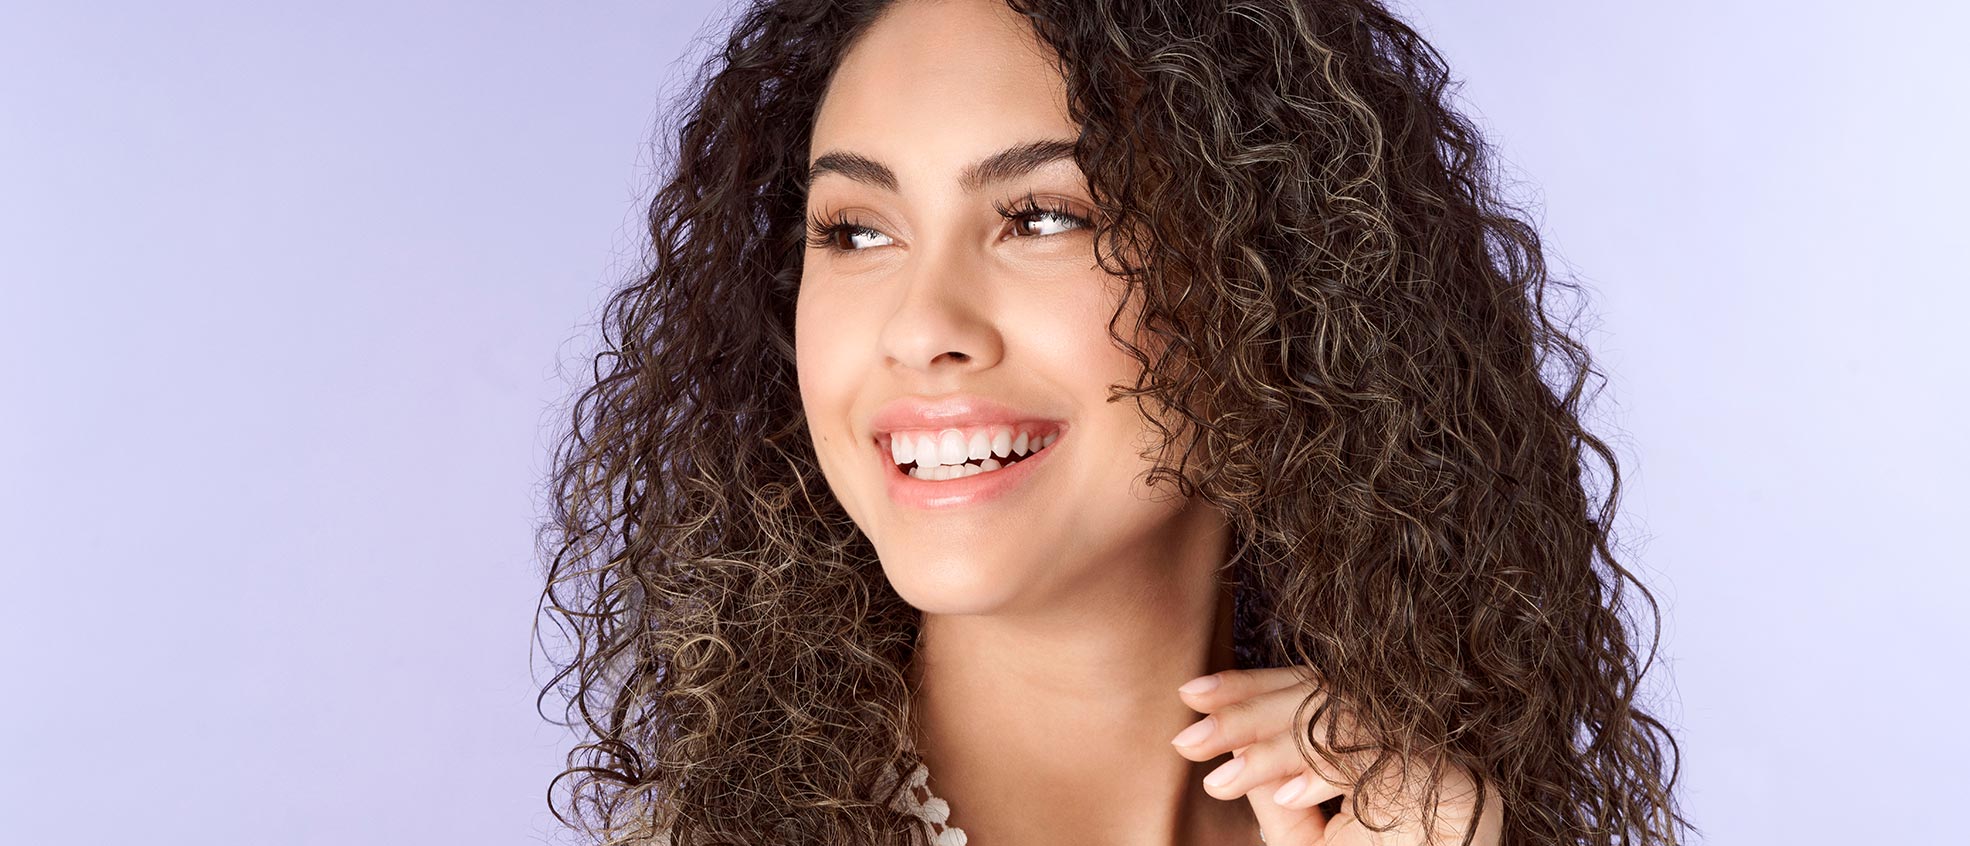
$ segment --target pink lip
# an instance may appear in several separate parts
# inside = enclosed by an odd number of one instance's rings
[[[1059,432],[1063,438],[1067,427],[1064,421],[1020,410],[976,395],[956,395],[940,398],[903,397],[883,405],[869,421],[879,458],[884,463],[888,493],[894,503],[915,508],[934,509],[958,508],[990,502],[1013,490],[1047,460],[1059,443],[1003,469],[958,479],[931,481],[911,477],[896,464],[890,451],[890,433],[901,430],[962,428],[993,425],[1021,426],[1036,433]]]
[[[899,398],[882,406],[870,421],[871,430],[879,442],[887,440],[881,436],[897,430],[958,428],[989,425],[1015,425],[1025,423],[1038,423],[1048,430],[1062,427],[1063,421],[1019,410],[976,395],[955,395],[937,399],[914,397]]]
[[[1048,460],[1065,439],[1064,427],[1055,443],[1003,469],[950,480],[934,481],[918,479],[907,474],[895,461],[884,438],[877,451],[880,460],[885,466],[887,490],[892,501],[903,506],[926,509],[949,509],[983,504],[1007,495],[1035,472],[1040,464]]]

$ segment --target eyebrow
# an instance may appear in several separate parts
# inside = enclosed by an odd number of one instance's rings
[[[1076,143],[1073,139],[1052,138],[1025,142],[1011,146],[971,164],[962,171],[959,178],[960,187],[968,193],[975,193],[988,185],[1021,177],[1057,160],[1074,158]],[[892,192],[898,191],[899,183],[894,172],[881,162],[853,152],[831,151],[818,157],[810,164],[805,186],[809,192],[820,175],[833,173]]]

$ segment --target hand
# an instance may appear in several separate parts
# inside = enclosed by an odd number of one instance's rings
[[[1461,843],[1475,812],[1475,784],[1467,771],[1447,767],[1440,790],[1436,839],[1427,839],[1413,810],[1388,832],[1374,832],[1361,825],[1346,803],[1331,819],[1317,805],[1348,793],[1309,768],[1297,747],[1295,735],[1306,736],[1306,725],[1295,725],[1295,709],[1313,690],[1318,677],[1310,667],[1303,666],[1221,671],[1186,684],[1201,686],[1209,679],[1218,680],[1214,689],[1178,694],[1191,709],[1209,714],[1172,740],[1182,757],[1204,762],[1229,751],[1235,756],[1205,778],[1205,790],[1214,797],[1231,801],[1242,796],[1250,800],[1266,846],[1418,846]],[[1501,842],[1503,808],[1495,784],[1486,784],[1486,806],[1473,846],[1497,846]],[[1398,811],[1371,803],[1388,798],[1401,774],[1398,761],[1379,790],[1369,791],[1369,816],[1377,825],[1387,825]],[[1413,795],[1418,798],[1427,784],[1427,768],[1412,765]],[[1360,744],[1361,738],[1344,725],[1338,737],[1349,745]],[[1355,753],[1357,772],[1373,760],[1373,750]],[[1297,789],[1282,802],[1274,795],[1290,785]],[[1325,695],[1321,694],[1302,712],[1310,717]],[[1325,738],[1327,715],[1312,737]]]

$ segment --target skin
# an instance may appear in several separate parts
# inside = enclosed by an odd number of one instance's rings
[[[1310,768],[1296,748],[1308,725],[1295,716],[1318,672],[1304,665],[1292,667],[1221,671],[1189,682],[1177,691],[1189,705],[1208,716],[1171,741],[1181,754],[1193,760],[1208,760],[1228,750],[1235,756],[1205,780],[1214,797],[1249,799],[1269,846],[1412,846],[1461,843],[1475,816],[1476,786],[1468,771],[1446,766],[1434,825],[1426,830],[1422,820],[1390,806],[1388,797],[1403,796],[1414,806],[1427,789],[1427,774],[1419,761],[1405,785],[1400,771],[1384,775],[1371,796],[1369,817],[1379,828],[1399,819],[1399,823],[1381,832],[1364,827],[1347,801],[1331,818],[1315,806],[1346,793],[1346,774]],[[1476,822],[1475,846],[1497,846],[1503,839],[1503,804],[1494,787],[1486,789],[1484,817]],[[1365,751],[1349,757],[1356,771],[1365,770],[1375,756]],[[1339,737],[1349,746],[1359,745],[1362,737],[1349,726],[1342,725]],[[1325,737],[1327,719],[1313,728],[1315,737]],[[1310,716],[1322,700],[1315,697],[1303,712]]]
[[[933,792],[951,803],[951,821],[980,844],[1257,844],[1268,812],[1267,843],[1280,844],[1306,813],[1272,806],[1263,784],[1228,792],[1202,783],[1235,747],[1182,750],[1167,744],[1214,700],[1187,701],[1174,690],[1189,679],[1231,668],[1231,591],[1214,573],[1229,556],[1231,529],[1216,509],[1141,482],[1150,461],[1137,454],[1151,430],[1132,401],[1105,402],[1110,384],[1130,384],[1140,366],[1109,339],[1106,326],[1121,299],[1121,285],[1097,266],[1088,227],[1049,212],[1008,221],[993,206],[1020,206],[1027,194],[1087,221],[1094,215],[1084,176],[1069,157],[969,192],[959,182],[964,167],[1012,145],[1078,135],[1047,48],[999,0],[915,0],[897,5],[846,55],[820,105],[808,156],[849,151],[885,164],[896,178],[895,191],[836,173],[817,174],[806,201],[810,220],[845,218],[862,229],[804,251],[796,318],[796,359],[803,405],[825,480],[874,547],[892,587],[923,614],[923,637],[909,673],[918,693],[912,702]],[[940,397],[956,393],[981,395],[1070,425],[1053,454],[1021,488],[995,502],[927,512],[891,502],[869,420],[880,405],[902,396]],[[1254,741],[1290,730],[1291,709],[1242,724]]]

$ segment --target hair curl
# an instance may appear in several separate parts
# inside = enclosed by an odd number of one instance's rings
[[[1143,365],[1135,386],[1112,386],[1111,400],[1134,397],[1158,432],[1150,481],[1204,497],[1233,521],[1240,666],[1313,665],[1325,686],[1320,707],[1364,730],[1373,742],[1349,748],[1318,712],[1302,747],[1367,784],[1419,751],[1470,769],[1504,800],[1505,844],[1677,843],[1675,739],[1635,702],[1645,663],[1630,648],[1622,579],[1633,581],[1661,626],[1654,596],[1614,559],[1610,523],[1621,486],[1612,451],[1580,422],[1591,359],[1544,311],[1547,272],[1535,228],[1502,198],[1488,145],[1450,103],[1443,57],[1377,0],[1007,0],[1054,50],[1080,134],[1077,155],[1098,209],[1096,256],[1139,304],[1132,333],[1117,332],[1129,300],[1108,324],[1110,337]],[[649,203],[648,269],[607,299],[593,374],[554,453],[543,601],[574,648],[540,692],[566,697],[566,724],[585,733],[547,793],[555,817],[610,845],[663,836],[675,843],[904,843],[923,832],[875,789],[914,767],[907,676],[921,617],[890,588],[871,547],[826,487],[800,410],[792,336],[802,256],[805,160],[816,107],[838,61],[891,0],[786,0],[747,6],[679,103],[674,169]],[[1587,449],[1607,463],[1612,485],[1596,510],[1582,479]],[[1338,756],[1355,748],[1380,751],[1365,773]],[[1542,378],[1556,352],[1562,389]],[[567,814],[554,800],[567,780]]]

